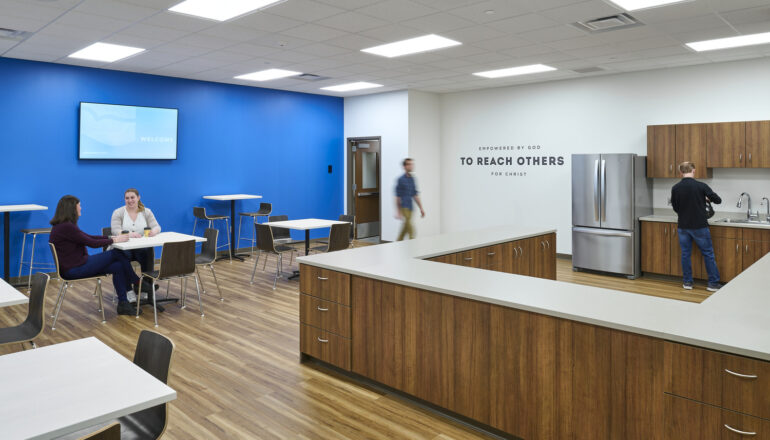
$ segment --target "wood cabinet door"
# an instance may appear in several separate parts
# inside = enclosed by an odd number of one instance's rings
[[[747,439],[758,440],[770,440],[770,420],[763,419],[729,411],[722,410],[721,413],[722,440],[743,440]]]
[[[543,255],[543,259],[542,263],[543,269],[543,278],[552,280],[556,280],[556,233],[551,233],[544,236],[545,245],[546,245]]]
[[[770,419],[770,362],[756,360],[740,356],[724,354],[722,358],[722,407],[754,416]],[[765,434],[770,436],[770,432]]]
[[[671,394],[717,406],[721,405],[722,397],[722,355],[717,352],[674,342],[664,342],[664,362],[663,366],[665,379],[664,391]]]
[[[684,161],[694,162],[696,166],[695,178],[711,178],[713,173],[711,169],[707,167],[707,124],[680,124],[676,126],[676,163],[675,168]],[[675,172],[679,170],[675,169]]]
[[[529,263],[530,271],[529,276],[545,278],[547,269],[545,265],[545,255],[547,250],[544,236],[539,236],[528,239],[529,243],[530,256],[524,258],[530,260]]]
[[[746,167],[757,168],[770,168],[770,121],[751,121],[746,123]]]
[[[740,239],[727,238],[718,236],[712,238],[716,263],[720,274],[721,282],[729,282],[742,271],[743,265],[742,261],[743,251],[742,247],[743,241]]]
[[[536,250],[535,241],[531,238],[529,239],[524,239],[513,242],[513,247],[515,250],[513,260],[512,273],[527,276],[533,276],[533,260],[536,256],[535,252]]]
[[[457,264],[459,265],[476,268],[482,268],[485,260],[485,253],[483,247],[478,249],[473,249],[465,251],[458,253]]]
[[[744,253],[742,259],[742,269],[746,270],[754,263],[770,252],[770,242],[766,241],[759,241],[743,240]]]
[[[482,249],[482,257],[484,262],[482,268],[489,270],[501,272],[505,270],[506,244],[499,244],[497,245],[489,246]]]
[[[449,264],[457,264],[457,258],[458,254],[452,253],[431,258],[430,260],[442,263]]]
[[[746,162],[745,122],[729,122],[727,123],[717,123],[707,124],[708,128],[707,143],[707,167],[744,167]]]
[[[719,408],[683,398],[666,394],[664,398],[665,404],[665,415],[663,420],[664,440],[701,440],[712,439],[717,440],[721,439],[723,428],[721,421],[721,412]]]
[[[660,274],[671,274],[671,250],[670,223],[654,222],[646,222],[641,222],[641,271]]]
[[[676,163],[675,165],[676,158],[675,125],[653,125],[647,127],[647,178],[672,178],[677,176]]]

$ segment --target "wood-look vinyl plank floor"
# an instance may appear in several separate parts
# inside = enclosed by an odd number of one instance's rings
[[[184,310],[171,303],[159,317],[159,332],[171,338],[176,345],[169,385],[177,391],[179,397],[169,405],[169,424],[164,439],[218,438],[237,439],[441,439],[489,439],[486,435],[403,399],[351,381],[318,365],[299,363],[298,282],[279,279],[276,290],[271,288],[276,261],[271,257],[264,272],[259,264],[254,285],[249,284],[254,262],[252,257],[244,262],[219,261],[215,267],[225,301],[220,301],[209,270],[200,270],[207,292],[203,297],[204,317],[200,317],[194,283],[187,283],[187,306]],[[46,317],[46,328],[36,343],[44,346],[93,335],[131,360],[139,332],[144,329],[154,329],[151,307],[144,307],[141,318],[116,316],[113,290],[109,278],[103,285],[107,323],[102,324],[93,292],[94,282],[76,283],[67,294],[55,331],[50,330],[51,319]],[[557,263],[559,280],[699,302],[708,295],[704,288],[685,293],[678,281],[652,278],[630,280],[572,271],[569,261],[560,259]],[[0,308],[0,326],[16,325],[26,316],[26,305]],[[60,282],[52,280],[47,290],[46,313],[52,312]],[[0,346],[0,355],[21,350],[20,344]],[[180,284],[171,283],[170,296],[180,296]],[[166,295],[166,284],[162,282],[159,297]]]

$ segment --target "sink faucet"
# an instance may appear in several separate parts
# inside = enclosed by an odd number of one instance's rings
[[[763,197],[761,201],[761,204],[765,204],[767,210],[766,217],[765,221],[770,222],[770,201],[767,197]]]
[[[743,197],[746,196],[747,200],[747,219],[751,219],[751,199],[750,195],[746,192],[742,192],[739,197],[739,199],[737,203],[737,207],[741,209],[742,205]]]

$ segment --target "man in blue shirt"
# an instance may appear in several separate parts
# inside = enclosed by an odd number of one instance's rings
[[[412,200],[416,202],[420,210],[421,218],[425,215],[416,186],[415,181],[411,174],[414,166],[412,158],[406,158],[403,162],[405,173],[397,179],[397,184],[395,192],[396,198],[396,218],[400,220],[403,216],[404,222],[401,231],[398,237],[398,241],[402,241],[408,232],[410,239],[414,238],[415,233],[411,221],[413,207]]]

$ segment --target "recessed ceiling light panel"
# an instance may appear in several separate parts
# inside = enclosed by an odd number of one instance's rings
[[[186,0],[170,8],[169,11],[219,21],[225,21],[268,6],[281,2],[286,0]]]
[[[615,4],[628,11],[632,11],[657,7],[670,5],[671,4],[687,2],[694,1],[692,0],[610,0],[610,2]]]
[[[68,56],[71,58],[82,59],[105,62],[114,62],[126,58],[144,51],[146,49],[99,42],[93,44]]]
[[[259,71],[234,77],[236,79],[255,81],[265,81],[294,76],[302,74],[302,72],[291,71],[287,70],[279,69],[266,69],[268,70]]]
[[[529,65],[509,68],[487,71],[474,73],[474,75],[489,78],[497,78],[520,75],[530,74],[551,71],[556,70],[555,68],[541,64],[537,64],[533,65]]]
[[[763,33],[746,35],[694,42],[686,43],[687,46],[694,50],[699,52],[706,51],[732,48],[757,45],[770,43],[770,32]]]
[[[364,49],[361,51],[390,58],[445,48],[460,45],[461,43],[450,39],[433,34],[423,36],[404,40]]]
[[[353,83],[341,84],[341,85],[326,87],[321,88],[321,90],[325,90],[337,92],[343,92],[359,90],[373,88],[382,87],[382,85],[380,84],[365,82],[355,82]]]

